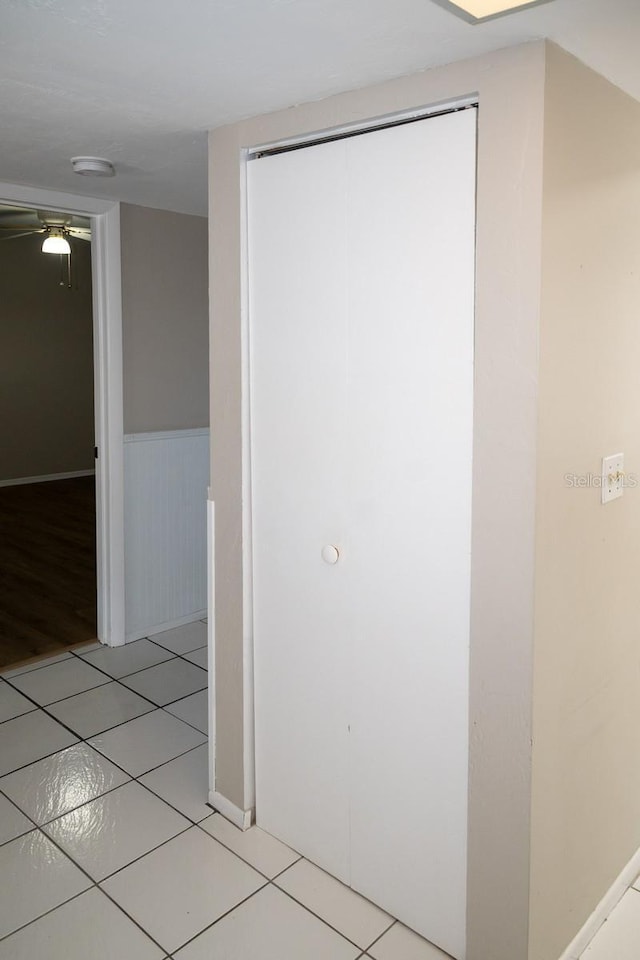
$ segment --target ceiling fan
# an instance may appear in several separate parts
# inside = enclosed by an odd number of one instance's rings
[[[68,213],[62,213],[40,210],[15,210],[5,209],[0,212],[0,239],[8,240],[35,234],[45,234],[42,250],[45,253],[53,253],[70,254],[69,239],[91,241],[91,228],[86,225],[87,221]]]
[[[60,254],[61,271],[59,285],[72,289],[71,266],[71,249],[70,240],[91,241],[90,221],[72,214],[49,211],[6,207],[0,206],[0,240],[11,240],[30,235],[45,235],[41,249],[44,254]],[[62,256],[66,256],[66,283],[64,277]]]

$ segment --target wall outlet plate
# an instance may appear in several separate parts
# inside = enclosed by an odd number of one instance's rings
[[[603,458],[602,463],[602,503],[605,504],[624,495],[624,455],[620,453]]]

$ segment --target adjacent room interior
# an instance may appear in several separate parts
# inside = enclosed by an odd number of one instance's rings
[[[94,371],[90,220],[69,214],[3,205],[0,209],[0,530],[0,666],[6,666],[96,638],[96,520],[94,452]]]

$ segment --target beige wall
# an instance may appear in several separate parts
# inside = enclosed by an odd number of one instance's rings
[[[602,507],[598,489],[568,487],[564,474],[599,475],[603,456],[624,451],[627,471],[640,474],[640,104],[552,45],[547,56],[543,244],[536,577],[531,919],[531,960],[556,960],[640,845],[640,715],[638,638],[640,633],[640,488],[627,490],[623,498]]]
[[[94,425],[93,398],[93,328],[91,294],[91,244],[75,241],[72,259],[73,290],[60,285],[60,257],[41,254],[42,236],[28,236],[2,242],[0,246],[0,480],[93,469]]]
[[[526,960],[528,945],[530,784],[535,462],[542,186],[542,146],[545,46],[535,43],[302,106],[213,131],[210,137],[210,224],[212,495],[216,505],[216,789],[240,808],[251,807],[251,689],[244,684],[244,662],[250,658],[250,621],[243,618],[242,411],[242,322],[243,293],[241,152],[247,147],[475,94],[479,95],[478,188],[478,238],[471,654],[471,723],[468,918],[468,960]]]
[[[206,218],[123,204],[121,208],[124,433],[146,432],[208,426],[208,321],[207,222]]]

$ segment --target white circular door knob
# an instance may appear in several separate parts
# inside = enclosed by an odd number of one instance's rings
[[[337,563],[340,555],[337,547],[329,544],[330,545],[325,545],[322,549],[322,559],[327,563],[332,565]]]

